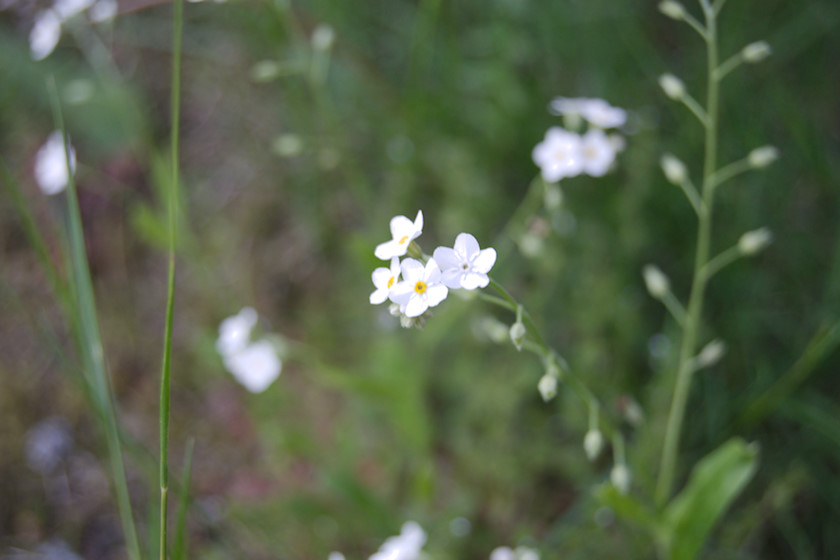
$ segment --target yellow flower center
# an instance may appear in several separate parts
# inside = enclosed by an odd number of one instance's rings
[[[410,236],[403,236],[398,242],[399,245],[405,244],[408,241],[409,237]]]
[[[393,275],[389,280],[387,284],[387,287],[390,289],[394,283],[395,282],[395,278]]]
[[[414,291],[419,294],[423,294],[426,290],[427,288],[427,284],[421,281],[419,281],[415,284]]]

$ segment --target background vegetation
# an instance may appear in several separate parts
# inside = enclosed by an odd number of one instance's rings
[[[677,334],[663,307],[646,295],[640,268],[653,261],[668,273],[678,296],[687,296],[695,242],[693,210],[659,172],[659,154],[674,151],[698,174],[703,140],[691,114],[662,96],[655,79],[666,70],[679,75],[702,98],[704,47],[689,28],[661,16],[653,3],[598,0],[564,2],[399,0],[276,2],[187,4],[184,43],[182,168],[172,390],[172,461],[177,469],[188,437],[196,438],[188,537],[193,558],[325,558],[332,549],[365,559],[407,519],[416,519],[429,533],[428,551],[435,559],[480,559],[499,545],[532,544],[547,558],[651,558],[651,543],[595,501],[590,490],[609,476],[609,456],[591,465],[581,451],[588,413],[567,390],[545,405],[536,390],[541,364],[481,334],[484,318],[513,319],[474,301],[447,300],[422,331],[400,329],[384,308],[368,304],[374,245],[386,239],[389,217],[424,210],[426,251],[466,230],[500,251],[495,273],[534,313],[537,322],[618,419],[629,398],[642,404],[644,426],[627,432],[636,485],[652,488],[670,395]],[[836,323],[840,317],[840,157],[839,3],[832,1],[730,0],[721,18],[722,52],[731,54],[750,41],[768,40],[775,55],[728,77],[723,86],[721,162],[732,161],[763,143],[778,146],[783,157],[769,172],[744,175],[721,192],[712,247],[722,251],[747,230],[767,225],[776,241],[761,257],[732,265],[714,281],[707,298],[706,335],[726,340],[730,349],[723,362],[696,378],[682,441],[680,484],[691,465],[734,433],[761,444],[760,470],[702,552],[708,558],[829,558],[840,556],[840,413]],[[0,154],[19,184],[55,264],[64,271],[61,202],[37,191],[31,161],[54,126],[44,77],[55,74],[78,159],[79,197],[104,344],[123,429],[130,488],[144,550],[155,551],[157,403],[166,285],[166,207],[171,6],[124,1],[113,25],[69,24],[55,54],[32,63],[26,39],[35,6],[6,0],[0,19]],[[5,183],[0,199],[0,555],[61,541],[85,559],[120,558],[124,553],[102,434],[78,383],[77,360],[60,307],[26,237],[21,215]],[[530,151],[556,121],[545,108],[555,95],[601,97],[632,112],[618,169],[602,179],[583,177],[565,182],[563,212],[511,217],[537,173]],[[262,330],[282,335],[295,350],[278,381],[263,394],[250,395],[226,373],[213,345],[219,322],[248,304],[259,310]],[[73,440],[52,470],[43,475],[27,465],[25,450],[34,425],[58,417]],[[332,51],[313,51],[309,36],[322,23],[336,31]]]

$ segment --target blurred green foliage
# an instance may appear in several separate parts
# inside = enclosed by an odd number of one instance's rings
[[[703,46],[688,27],[662,17],[652,3],[398,0],[275,2],[190,3],[186,9],[179,262],[173,355],[172,460],[178,469],[186,439],[195,436],[189,558],[325,558],[331,549],[364,559],[406,519],[416,519],[430,534],[427,550],[435,559],[481,559],[504,543],[537,545],[545,558],[650,558],[654,543],[601,507],[592,490],[609,476],[609,456],[589,465],[581,448],[588,413],[568,390],[546,405],[535,388],[543,369],[535,359],[483,338],[476,326],[487,314],[509,324],[512,318],[478,302],[449,297],[422,331],[402,330],[385,310],[368,304],[374,245],[386,239],[389,217],[423,210],[427,221],[421,244],[428,252],[466,230],[500,251],[495,275],[529,307],[550,341],[598,394],[618,423],[626,396],[639,401],[646,415],[642,428],[627,431],[629,460],[638,488],[653,489],[669,400],[678,334],[664,309],[645,294],[640,267],[653,261],[669,275],[677,295],[687,297],[695,243],[693,210],[659,172],[659,155],[671,150],[699,174],[703,139],[690,114],[661,95],[655,77],[668,70],[702,98]],[[759,144],[776,144],[783,158],[767,171],[744,175],[721,190],[712,251],[725,250],[745,231],[767,225],[775,243],[756,259],[736,263],[716,277],[708,293],[703,338],[727,340],[729,351],[722,363],[696,377],[682,441],[678,486],[685,486],[690,466],[735,434],[761,445],[759,469],[700,555],[709,558],[830,558],[840,555],[840,454],[836,324],[840,317],[840,248],[836,218],[840,200],[840,108],[837,104],[840,6],[832,1],[729,0],[720,20],[723,56],[754,40],[768,40],[775,53],[766,62],[733,72],[722,85],[721,163],[734,161]],[[64,97],[67,124],[79,157],[79,197],[104,343],[123,423],[133,502],[140,528],[154,551],[155,471],[147,450],[157,446],[157,384],[165,299],[165,200],[170,6],[125,3],[113,26],[69,25],[57,51],[43,62],[30,62],[26,42],[33,7],[21,1],[0,14],[0,153],[15,177],[61,271],[61,201],[40,195],[31,177],[33,155],[53,127],[44,78],[53,73]],[[57,536],[88,559],[121,555],[116,506],[106,487],[81,485],[106,456],[72,370],[76,367],[61,314],[5,186],[0,198],[0,330],[0,547],[28,549]],[[536,218],[509,222],[537,171],[530,150],[557,121],[545,108],[555,95],[601,97],[632,112],[617,170],[601,179],[582,177],[564,183],[563,220],[539,209]],[[218,323],[246,304],[259,310],[262,328],[294,341],[281,378],[262,395],[249,395],[226,374],[213,346]],[[39,420],[54,414],[69,421],[78,451],[66,463],[67,497],[25,464],[25,432]],[[313,55],[309,37],[324,22],[336,30],[332,51]],[[526,229],[541,237],[540,253],[529,257],[516,243]],[[296,135],[301,151],[278,156],[279,136]],[[252,80],[252,67],[273,60],[277,78]],[[449,523],[460,516],[471,521],[471,534],[458,538]],[[92,96],[74,102],[72,84],[92,85]],[[812,358],[789,372],[813,339]],[[769,392],[774,397],[757,411],[748,407]]]

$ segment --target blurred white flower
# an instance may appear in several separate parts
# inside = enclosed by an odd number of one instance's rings
[[[757,168],[765,167],[775,161],[779,156],[779,150],[773,146],[762,146],[751,151],[748,155],[748,161],[751,166]]]
[[[262,340],[254,343],[239,351],[224,357],[225,366],[239,383],[252,393],[259,393],[265,391],[281,373],[282,364],[272,343],[266,340]]]
[[[313,32],[311,39],[312,47],[316,50],[325,51],[331,48],[335,39],[335,33],[332,27],[327,24],[319,24]]]
[[[591,129],[584,134],[581,141],[581,150],[580,150],[584,172],[594,177],[604,176],[615,159],[616,153],[612,143],[604,132],[599,129]]]
[[[726,345],[721,339],[715,339],[707,344],[700,352],[695,359],[696,369],[700,369],[712,366],[719,362],[726,352]]]
[[[576,134],[565,130],[559,127],[552,127],[547,132],[543,141],[538,144],[532,151],[532,158],[536,165],[540,167],[543,179],[549,182],[555,182],[567,177],[573,177],[579,175],[583,169],[583,159],[581,153],[581,138]]]
[[[491,248],[481,249],[475,237],[468,233],[461,233],[456,237],[454,248],[444,247],[439,247],[435,249],[433,257],[440,267],[443,283],[450,289],[462,288],[468,290],[487,287],[489,280],[488,273],[494,265],[497,257],[495,249]]]
[[[538,389],[544,401],[546,402],[552,399],[556,396],[558,383],[557,376],[550,373],[545,373],[538,382]]]
[[[46,475],[53,471],[73,448],[73,442],[69,426],[63,419],[54,417],[40,421],[27,432],[25,438],[25,454],[28,465],[34,470]]]
[[[664,74],[660,76],[659,81],[660,86],[668,97],[675,100],[680,99],[685,96],[685,84],[678,78],[671,74]]]
[[[654,265],[647,265],[643,267],[643,277],[648,291],[653,298],[662,300],[667,295],[670,290],[670,283],[668,278],[659,268]]]
[[[42,60],[52,53],[57,45],[61,35],[61,20],[57,14],[52,10],[46,10],[39,13],[35,19],[34,25],[29,35],[30,51],[32,59],[36,61]]]
[[[390,222],[390,229],[392,236],[392,240],[378,245],[375,250],[375,256],[382,260],[388,260],[405,255],[410,243],[422,233],[423,223],[423,216],[422,211],[418,211],[416,218],[413,222],[405,216],[400,215],[393,218]]]
[[[380,304],[387,300],[391,289],[398,281],[400,274],[400,265],[398,257],[391,258],[390,268],[380,267],[374,270],[372,274],[372,281],[377,290],[370,294],[369,300],[371,304]]]
[[[118,5],[116,0],[98,0],[91,8],[89,12],[90,20],[95,23],[100,23],[112,20],[118,13]]]
[[[34,170],[35,179],[42,192],[47,195],[57,194],[66,188],[69,178],[64,142],[60,131],[54,131],[36,154]],[[69,145],[70,167],[71,171],[75,172],[76,162],[75,150]]]
[[[671,183],[678,186],[684,182],[687,176],[687,171],[683,162],[673,155],[669,153],[665,153],[661,158],[660,163],[664,174],[667,180]]]
[[[511,325],[509,332],[509,336],[512,342],[518,351],[520,351],[524,343],[527,332],[525,325],[520,321],[518,321]]]
[[[342,553],[333,551],[335,552],[329,553],[328,560],[345,560],[345,556]]]
[[[766,226],[758,229],[746,232],[739,239],[738,244],[738,248],[741,253],[748,256],[756,254],[769,245],[772,241],[772,233]]]
[[[62,22],[70,18],[88,9],[93,4],[95,0],[56,0],[53,5],[53,9]]]
[[[604,129],[621,127],[625,124],[627,115],[625,110],[611,105],[603,99],[593,98],[569,98],[557,97],[550,103],[549,109],[552,114],[561,115],[579,115],[594,126]]]
[[[422,549],[427,537],[425,532],[415,521],[410,521],[403,524],[400,535],[388,538],[382,545],[376,553],[369,557],[369,560],[416,560],[421,557]]]
[[[227,318],[223,320],[219,327],[219,336],[216,342],[216,349],[223,357],[227,357],[245,349],[248,345],[251,331],[257,322],[258,316],[255,310],[250,307],[244,307],[238,314]]]
[[[430,259],[425,266],[421,262],[411,258],[402,260],[401,269],[403,281],[399,282],[392,288],[389,296],[391,300],[401,306],[401,310],[407,318],[419,317],[430,307],[436,306],[448,296],[448,289],[442,282],[440,269],[434,258]]]
[[[506,546],[501,546],[503,547],[498,547],[492,551],[490,555],[489,560],[516,560],[516,556],[514,552],[511,548]]]
[[[750,43],[742,49],[742,55],[745,61],[749,63],[756,63],[763,60],[772,54],[771,46],[766,41],[757,41],[759,42]]]
[[[600,453],[603,447],[604,440],[600,430],[595,429],[591,429],[585,434],[583,445],[586,455],[589,461],[594,461]]]
[[[515,549],[516,560],[539,560],[539,555],[537,551],[528,547],[520,546]]]
[[[620,463],[613,466],[610,475],[610,479],[612,483],[621,494],[625,494],[629,491],[631,480],[631,474],[627,466]]]

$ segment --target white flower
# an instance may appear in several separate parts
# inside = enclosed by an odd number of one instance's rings
[[[102,23],[113,19],[118,14],[118,5],[116,0],[98,0],[92,7],[89,12],[90,20],[95,23]]]
[[[670,283],[668,278],[659,268],[654,265],[647,265],[643,267],[643,277],[648,291],[653,298],[662,300],[670,290]]]
[[[433,255],[441,270],[443,283],[449,288],[454,289],[462,288],[468,290],[487,287],[489,280],[488,273],[494,265],[497,257],[495,249],[491,248],[481,250],[476,238],[468,233],[461,233],[456,237],[454,248],[442,247],[436,248]]]
[[[742,55],[745,61],[749,63],[756,63],[762,61],[773,53],[770,46],[766,41],[757,41],[759,42],[750,43],[742,49]]]
[[[380,304],[387,300],[390,290],[398,281],[400,273],[400,265],[398,257],[391,258],[390,268],[380,267],[374,270],[372,274],[372,281],[376,288],[374,292],[370,294],[369,300],[371,304]]]
[[[390,222],[390,229],[392,236],[392,240],[378,245],[375,250],[375,256],[382,260],[389,260],[394,257],[399,257],[405,254],[412,240],[416,238],[422,233],[423,223],[423,216],[422,211],[418,211],[416,218],[413,222],[405,216],[400,215],[393,218]]]
[[[584,134],[582,138],[580,150],[584,172],[591,176],[598,177],[605,175],[615,159],[616,153],[612,143],[604,132],[599,129],[591,129]]]
[[[549,105],[550,112],[557,115],[579,115],[591,124],[603,129],[622,127],[626,121],[626,110],[612,106],[603,99],[593,98],[569,98],[557,97]]]
[[[340,552],[339,552],[334,551],[329,554],[328,559],[329,560],[345,560],[345,556]]]
[[[666,0],[659,3],[659,9],[662,13],[671,18],[677,20],[682,20],[685,16],[685,8],[679,3],[672,0]]]
[[[219,336],[216,343],[216,350],[225,358],[243,350],[248,346],[251,331],[256,324],[258,316],[255,310],[250,307],[245,307],[236,315],[227,318],[223,320],[219,327]]]
[[[745,255],[753,255],[759,252],[769,245],[772,241],[772,233],[766,226],[758,229],[746,232],[739,239],[738,244],[738,248],[741,253]]]
[[[35,161],[34,171],[35,179],[43,193],[49,195],[57,194],[66,188],[69,177],[64,142],[60,131],[54,131],[37,153]],[[76,161],[75,150],[69,145],[70,165],[71,172],[75,172]]]
[[[778,149],[772,146],[762,146],[751,151],[748,155],[748,161],[751,166],[755,168],[763,168],[775,161],[779,157],[779,153]]]
[[[543,178],[549,182],[555,182],[567,177],[573,177],[581,173],[583,169],[583,163],[580,151],[581,147],[580,137],[576,134],[565,130],[559,127],[552,127],[547,132],[544,140],[535,147],[532,152],[533,161],[540,167]]]
[[[52,53],[58,43],[61,33],[61,20],[57,14],[51,10],[46,10],[39,13],[36,17],[34,25],[29,35],[30,51],[32,59],[36,61],[42,60]]]
[[[673,184],[679,186],[684,182],[687,176],[687,171],[685,166],[681,160],[669,153],[665,153],[661,158],[660,163],[664,174],[667,180]]]
[[[62,22],[70,18],[86,10],[93,4],[95,0],[56,0],[54,4],[53,9]]]
[[[719,362],[726,352],[726,345],[721,339],[716,339],[706,344],[695,359],[696,369],[700,369],[712,366]]]
[[[313,32],[311,39],[311,44],[315,50],[324,51],[329,50],[333,45],[335,38],[335,33],[332,27],[327,24],[319,24]]]
[[[544,401],[546,402],[552,399],[556,396],[558,383],[556,375],[552,375],[551,373],[545,373],[538,382],[538,389]]]
[[[498,547],[492,551],[490,555],[489,560],[516,560],[516,556],[514,552],[511,548],[506,546],[501,546],[503,547]]]
[[[448,294],[448,289],[441,281],[441,273],[438,265],[432,257],[425,266],[421,262],[410,258],[402,260],[401,269],[403,280],[395,285],[391,290],[389,297],[393,302],[399,304],[406,317],[411,318],[420,316],[430,307],[434,307],[444,300]]]
[[[685,96],[685,87],[683,82],[675,76],[671,74],[664,74],[660,76],[659,81],[660,86],[668,97],[675,100],[680,99]]]
[[[610,479],[612,483],[621,494],[625,494],[629,491],[631,480],[631,474],[627,466],[619,463],[612,468],[610,475]]]
[[[603,437],[601,432],[596,429],[591,429],[585,434],[583,445],[588,460],[593,461],[600,453],[603,447]]]
[[[241,384],[252,393],[261,393],[280,375],[282,364],[273,345],[267,339],[249,345],[245,348],[224,357],[225,366],[236,379]]]
[[[421,557],[422,548],[426,541],[427,536],[423,529],[415,521],[409,521],[402,526],[400,535],[388,538],[379,549],[376,553],[370,556],[369,560],[416,560]]]

